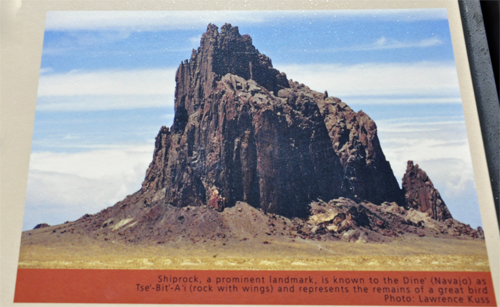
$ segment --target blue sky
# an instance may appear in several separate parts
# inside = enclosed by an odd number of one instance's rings
[[[86,213],[94,213],[138,190],[152,156],[155,136],[162,125],[170,126],[172,122],[175,71],[180,62],[190,57],[192,49],[198,47],[200,38],[209,22],[221,26],[227,22],[239,27],[241,34],[250,34],[255,47],[272,59],[274,67],[286,73],[288,77],[322,92],[327,89],[330,96],[339,97],[357,111],[362,109],[376,121],[382,146],[398,180],[402,178],[408,160],[413,160],[425,170],[441,193],[454,217],[475,227],[481,225],[447,17],[444,9],[426,10],[304,11],[104,12],[48,12],[46,21],[24,224],[23,229],[29,229],[41,222],[54,224],[76,219]]]

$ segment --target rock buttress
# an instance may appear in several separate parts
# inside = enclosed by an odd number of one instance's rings
[[[314,101],[318,106],[324,121],[333,149],[341,164],[341,169],[337,170],[341,175],[343,196],[359,201],[366,200],[379,205],[385,201],[397,203],[404,207],[404,196],[393,173],[392,169],[383,152],[377,134],[377,127],[374,121],[363,111],[355,112],[346,104],[336,97],[328,97],[328,93],[321,93],[313,91],[306,86],[297,82],[290,82],[291,88],[280,91],[280,97],[286,97],[290,105],[302,101]]]

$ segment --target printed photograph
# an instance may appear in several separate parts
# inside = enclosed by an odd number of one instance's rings
[[[395,10],[279,11],[57,11],[47,12],[19,262],[19,268],[207,270],[441,271],[490,271],[489,267],[446,8]]]

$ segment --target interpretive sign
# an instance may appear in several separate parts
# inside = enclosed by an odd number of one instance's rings
[[[13,303],[196,304],[496,306],[494,277],[499,268],[487,256],[498,249],[498,233],[488,178],[458,13],[458,3],[443,0],[430,8],[406,1],[394,1],[390,7],[365,6],[356,1],[346,5],[338,3],[308,10],[256,10],[248,9],[185,10],[167,7],[163,10],[97,10],[54,10],[47,7],[22,231]]]

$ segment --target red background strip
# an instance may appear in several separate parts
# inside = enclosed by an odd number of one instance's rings
[[[134,270],[90,270],[56,269],[18,269],[15,297],[14,302],[65,303],[160,303],[183,304],[279,304],[302,305],[412,305],[445,306],[496,306],[494,291],[490,272],[424,272],[322,271],[194,271]],[[287,288],[288,292],[279,292],[279,286]],[[274,283],[272,278],[282,278],[282,282]],[[174,283],[173,276],[182,280]],[[450,297],[451,302],[441,300]],[[241,282],[244,278],[248,278],[247,282]],[[250,286],[252,291],[245,291]]]

